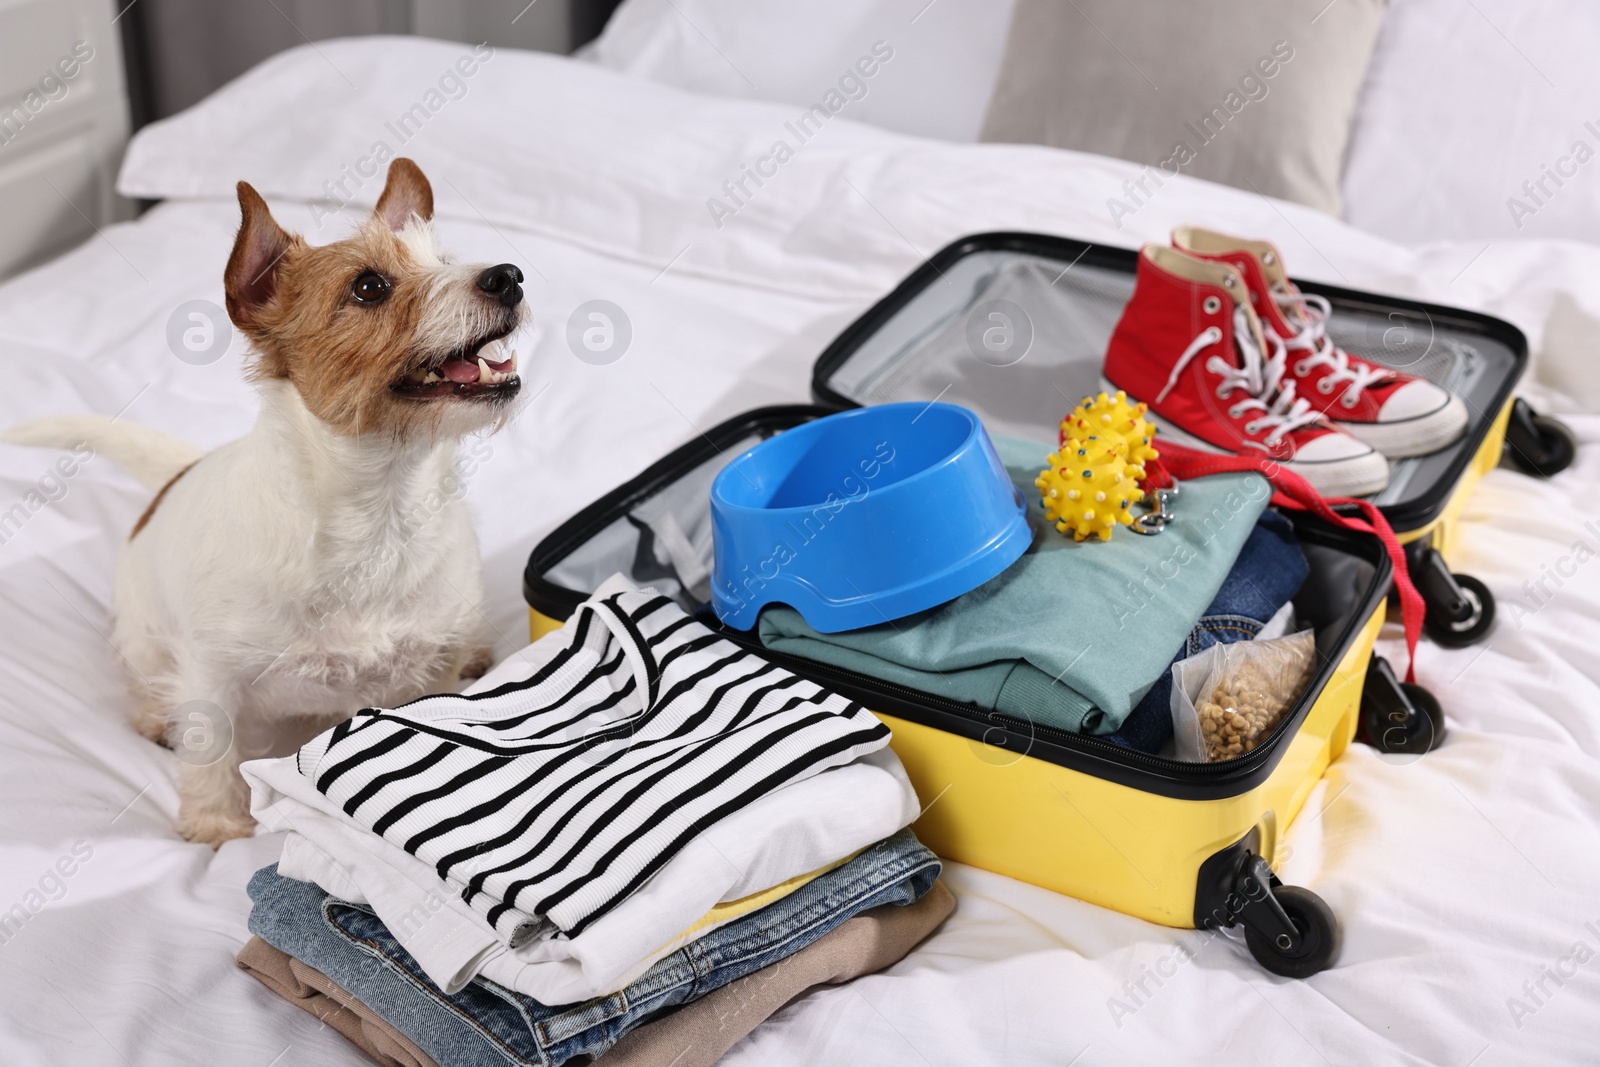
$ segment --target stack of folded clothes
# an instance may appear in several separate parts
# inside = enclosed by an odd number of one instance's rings
[[[937,882],[940,864],[905,828],[918,814],[917,799],[877,720],[861,706],[718,638],[668,599],[616,577],[606,582],[566,625],[510,659],[464,694],[431,696],[396,709],[366,709],[288,757],[244,764],[254,814],[266,829],[288,831],[280,861],[252,878],[251,940],[238,962],[275,992],[330,1022],[382,1063],[552,1065],[604,1055],[606,1064],[709,1064],[760,1021],[805,989],[880,969],[900,959],[950,912],[954,901]]]

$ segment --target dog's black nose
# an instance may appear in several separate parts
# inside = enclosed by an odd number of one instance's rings
[[[512,307],[521,301],[523,294],[519,283],[523,282],[523,274],[517,266],[509,263],[503,263],[488,268],[478,277],[477,286],[483,292],[497,299],[505,307]]]

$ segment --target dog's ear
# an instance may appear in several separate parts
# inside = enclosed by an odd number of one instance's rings
[[[227,310],[234,324],[242,330],[248,330],[261,325],[261,312],[273,301],[281,259],[294,241],[274,220],[265,202],[249,184],[240,181],[237,190],[242,219],[234,246],[226,267],[224,276]]]
[[[431,220],[433,213],[433,194],[430,184],[418,166],[410,158],[398,157],[393,160],[388,169],[385,189],[377,202],[375,213],[384,220],[390,229],[397,232],[403,228],[413,214],[425,221]]]

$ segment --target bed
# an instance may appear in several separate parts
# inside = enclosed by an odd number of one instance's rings
[[[1332,767],[1293,829],[1282,877],[1323,895],[1346,926],[1340,965],[1303,983],[1264,975],[1236,935],[1165,929],[966,866],[946,868],[959,909],[928,942],[886,973],[807,995],[732,1050],[726,1064],[1433,1064],[1592,1063],[1600,989],[1600,595],[1600,373],[1600,246],[1564,241],[1391,243],[1307,208],[1180,178],[1117,230],[1101,206],[1135,165],[1050,148],[944,143],[835,118],[727,217],[707,206],[781,135],[794,106],[686,92],[571,59],[498,50],[453,94],[430,94],[468,46],[407,38],[370,38],[309,45],[277,57],[192,110],[139,134],[119,179],[123,193],[162,201],[137,221],[109,227],[71,253],[0,287],[0,425],[64,411],[119,415],[213,447],[246,431],[256,411],[237,338],[215,359],[178,358],[168,328],[188,301],[222,302],[221,271],[237,222],[232,183],[248,178],[287,226],[326,242],[376,200],[376,146],[415,158],[433,179],[442,242],[458,256],[523,266],[537,334],[523,346],[527,407],[512,427],[489,440],[467,487],[485,558],[489,619],[502,657],[527,639],[519,576],[531,546],[572,511],[717,420],[757,404],[807,400],[811,361],[834,335],[938,247],[965,233],[1025,228],[1129,247],[1187,221],[1274,239],[1303,276],[1487,311],[1518,323],[1536,355],[1521,392],[1568,421],[1582,444],[1574,467],[1549,483],[1496,469],[1468,503],[1453,564],[1485,580],[1500,599],[1501,621],[1488,643],[1456,652],[1423,645],[1417,673],[1449,712],[1450,742],[1422,759],[1395,759],[1355,745]],[[0,1061],[9,1064],[362,1064],[359,1051],[234,968],[248,909],[244,882],[280,848],[269,834],[212,850],[175,836],[175,758],[129,728],[123,668],[106,635],[115,549],[148,501],[134,481],[100,457],[59,469],[51,452],[0,448]],[[612,362],[579,360],[566,339],[573,311],[590,300],[611,301],[627,320],[632,341]],[[1392,625],[1380,650],[1404,657]]]

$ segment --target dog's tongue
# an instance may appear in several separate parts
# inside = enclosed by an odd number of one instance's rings
[[[476,361],[469,362],[462,359],[456,358],[448,361],[440,367],[441,373],[450,380],[459,383],[473,383],[478,381],[480,376],[480,369]]]
[[[511,351],[506,359],[499,361],[490,360],[480,349],[479,355],[471,359],[453,358],[444,363],[439,369],[442,374],[450,380],[459,383],[468,384],[478,382],[483,379],[481,363],[485,365],[496,375],[505,373],[514,368],[515,353]],[[491,349],[498,346],[490,345]]]

